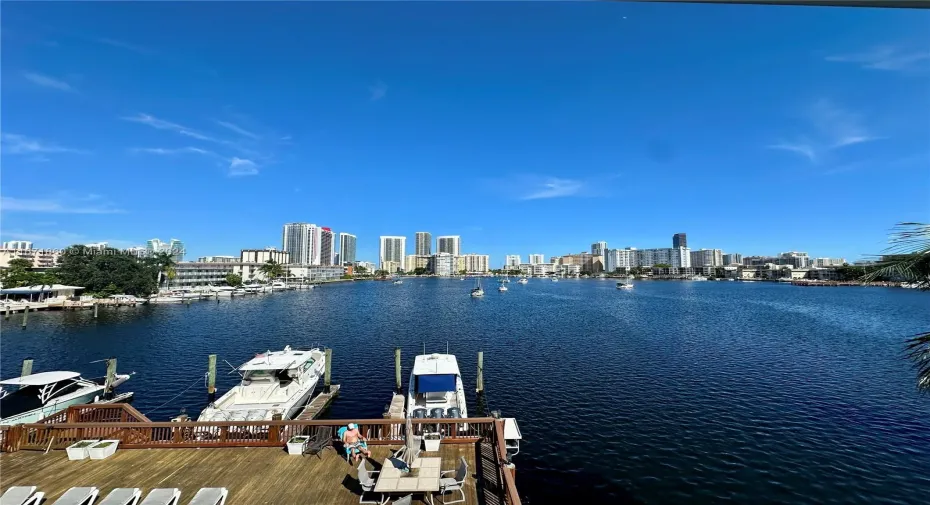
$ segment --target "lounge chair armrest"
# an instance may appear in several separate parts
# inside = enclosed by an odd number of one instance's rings
[[[369,475],[374,476],[378,475],[382,472],[380,471],[371,471],[370,470]]]
[[[442,471],[440,475],[451,474],[453,474],[457,471],[455,470],[448,470],[446,471]]]

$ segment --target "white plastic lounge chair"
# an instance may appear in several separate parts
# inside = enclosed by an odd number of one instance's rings
[[[0,498],[0,505],[36,505],[40,503],[44,497],[44,493],[40,492],[36,492],[36,486],[14,486],[9,488]]]
[[[115,488],[97,505],[137,505],[142,495],[141,489],[137,488]]]
[[[413,495],[411,494],[393,501],[391,505],[412,505],[412,503]]]
[[[464,457],[461,457],[459,466],[454,470],[443,471],[441,475],[450,474],[454,472],[454,477],[440,478],[440,494],[442,498],[442,503],[447,504],[458,503],[466,501],[463,488],[465,479],[467,475],[468,466]],[[461,493],[461,499],[447,502],[445,499],[444,493],[458,491]]]
[[[201,488],[189,503],[189,505],[224,505],[228,494],[228,489],[224,488]]]
[[[96,498],[99,492],[96,487],[72,487],[66,491],[63,495],[56,500],[53,505],[92,505]]]
[[[157,488],[150,491],[140,505],[177,505],[180,499],[181,491],[176,488]]]
[[[365,459],[362,459],[357,469],[358,471],[358,479],[362,488],[362,493],[359,500],[359,504],[381,504],[383,500],[371,501],[363,501],[366,492],[373,492],[376,485],[376,479],[373,477],[381,473],[378,471],[369,472],[365,464]]]

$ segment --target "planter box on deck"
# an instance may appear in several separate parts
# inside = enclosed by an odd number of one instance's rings
[[[423,436],[424,450],[427,452],[436,452],[440,450],[441,435],[438,433],[425,433]]]
[[[287,450],[289,455],[302,455],[309,439],[309,437],[305,436],[295,436],[290,439],[287,443]]]
[[[88,457],[88,448],[100,440],[81,440],[66,448],[66,450],[69,460],[81,460]]]
[[[119,440],[101,440],[88,448],[87,451],[90,458],[95,460],[104,459],[110,456],[116,452]]]

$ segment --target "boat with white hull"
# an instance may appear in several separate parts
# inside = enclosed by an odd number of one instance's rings
[[[463,384],[455,355],[448,354],[430,354],[417,356],[410,376],[406,415],[412,418],[467,418],[467,409]]]
[[[182,303],[185,299],[179,296],[161,295],[156,295],[158,296],[153,296],[148,299],[149,303],[161,304],[170,303]]]
[[[286,346],[283,351],[270,351],[257,355],[236,370],[243,376],[241,382],[201,412],[198,421],[263,421],[272,420],[273,416],[280,415],[282,419],[290,419],[300,414],[310,398],[324,372],[325,364],[325,353],[320,349],[299,350]]]
[[[634,286],[632,282],[628,280],[624,281],[617,282],[616,287],[618,289],[625,290],[629,290],[633,289]]]
[[[62,371],[49,371],[0,381],[0,425],[8,425],[24,423],[35,423],[70,406],[93,403],[104,395],[106,378],[83,379],[78,372]],[[116,375],[112,387],[116,387],[129,379],[130,375]]]

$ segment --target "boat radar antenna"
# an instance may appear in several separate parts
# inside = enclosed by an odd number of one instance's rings
[[[231,371],[226,374],[229,375],[233,373],[236,373],[240,375],[240,377],[244,378],[244,374],[243,374],[234,366],[226,360],[222,360],[231,368]]]

